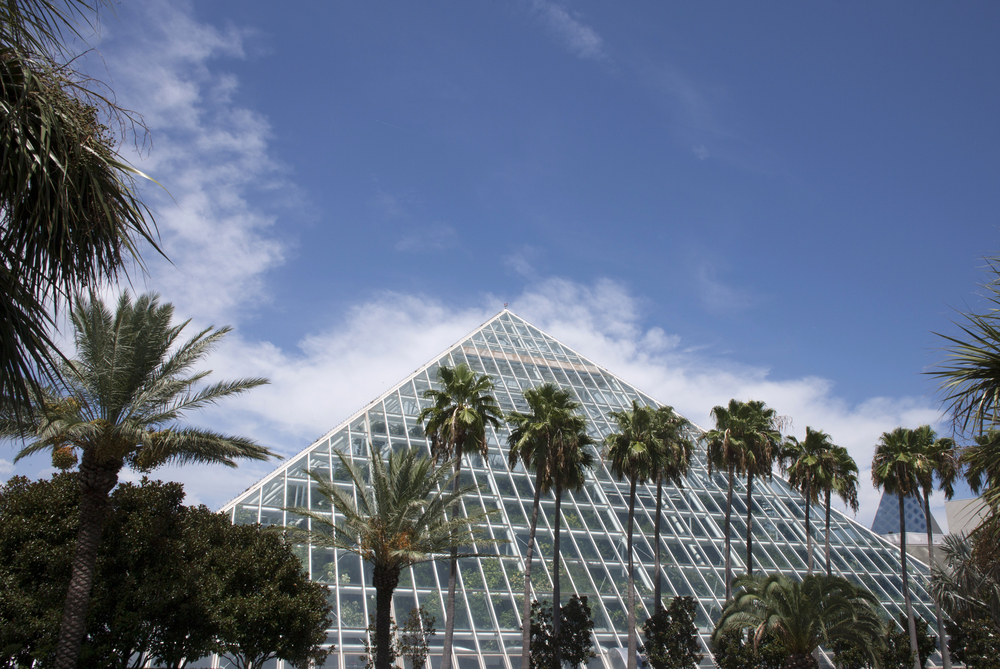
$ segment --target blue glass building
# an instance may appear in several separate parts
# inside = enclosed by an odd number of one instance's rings
[[[334,450],[364,462],[369,440],[382,449],[405,446],[429,449],[416,415],[430,403],[421,394],[435,383],[438,366],[464,364],[493,377],[502,410],[527,410],[522,391],[549,381],[570,390],[582,405],[593,436],[599,440],[613,431],[608,412],[630,408],[633,400],[656,407],[659,402],[506,310],[363,408],[343,418],[352,407],[331,407],[331,421],[342,420],[336,427],[224,507],[235,523],[300,524],[307,522],[283,509],[301,505],[328,512],[305,471],[309,470],[334,478]],[[479,493],[464,501],[467,508],[496,510],[489,527],[494,537],[508,542],[480,549],[497,557],[462,560],[458,587],[454,649],[457,669],[518,669],[521,647],[519,602],[523,586],[522,574],[534,480],[520,468],[508,469],[506,453],[507,428],[489,432],[489,456],[468,456],[463,466],[480,486]],[[724,600],[724,523],[726,476],[709,475],[701,448],[683,488],[665,487],[660,574],[653,574],[654,487],[640,487],[637,493],[635,553],[640,622],[652,609],[653,578],[661,578],[664,596],[689,595],[698,599],[697,623],[703,639],[704,666],[713,663],[706,642]],[[564,493],[561,543],[563,596],[587,595],[596,619],[595,642],[601,655],[591,663],[591,669],[613,668],[622,661],[618,649],[627,645],[625,536],[628,484],[616,481],[601,463],[580,493]],[[330,585],[336,617],[328,640],[337,647],[326,666],[347,669],[358,667],[368,615],[373,612],[374,594],[369,571],[356,555],[307,546],[301,554],[312,579]],[[806,573],[805,500],[776,475],[771,481],[754,479],[753,526],[755,571]],[[897,549],[870,530],[835,510],[831,522],[833,571],[871,590],[891,617],[897,618],[903,602]],[[447,587],[448,564],[424,563],[406,570],[394,598],[394,617],[401,621],[418,603],[436,615],[438,630],[444,627],[443,600]],[[551,597],[553,498],[542,497],[532,572],[538,574],[536,598]],[[734,489],[732,526],[734,575],[744,571],[746,498],[744,482],[738,481]],[[931,621],[934,612],[925,585],[928,567],[912,559],[909,566],[916,613]],[[811,522],[816,569],[822,569],[824,520],[821,508],[814,505]],[[441,632],[432,647],[431,669],[440,665]]]

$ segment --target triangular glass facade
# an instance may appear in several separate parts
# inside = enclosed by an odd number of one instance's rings
[[[872,531],[878,534],[898,534],[900,530],[899,515],[899,497],[894,494],[884,493],[882,497],[871,527]],[[921,499],[914,496],[909,496],[904,498],[903,508],[907,533],[918,533],[925,534],[927,530],[926,516]],[[931,513],[931,522],[932,534],[942,534],[942,530]]]
[[[493,377],[502,410],[527,410],[521,391],[551,381],[573,392],[584,408],[593,436],[600,439],[614,430],[607,413],[629,408],[633,399],[656,407],[656,401],[505,309],[462,341],[355,414],[224,507],[236,523],[293,524],[305,522],[282,509],[298,505],[326,511],[305,471],[332,473],[331,449],[364,461],[368,439],[381,448],[428,445],[415,415],[429,403],[420,396],[435,383],[438,366],[464,363]],[[465,505],[499,510],[490,523],[493,536],[510,542],[481,550],[498,552],[499,558],[463,560],[457,598],[455,648],[458,669],[518,669],[520,660],[519,603],[523,585],[522,567],[533,494],[532,478],[521,469],[508,470],[506,454],[507,428],[490,433],[489,457],[467,457],[464,468],[482,487]],[[581,493],[566,493],[563,500],[561,588],[565,599],[574,593],[587,595],[596,619],[595,642],[600,652],[590,669],[620,666],[620,648],[627,644],[625,537],[628,485],[616,481],[601,463]],[[663,596],[691,595],[699,601],[697,624],[706,641],[724,601],[723,529],[726,480],[722,474],[708,475],[703,453],[697,457],[684,488],[665,487],[661,553]],[[354,555],[309,547],[300,553],[313,579],[330,585],[337,617],[328,639],[338,647],[326,666],[344,669],[360,668],[364,629],[374,605],[374,589],[364,564]],[[755,480],[753,500],[754,570],[805,573],[804,499],[776,475],[772,481]],[[902,602],[897,548],[835,510],[831,530],[833,571],[865,586],[880,599],[888,614],[897,618]],[[394,597],[394,617],[401,621],[415,605],[421,604],[437,616],[439,631],[444,628],[443,601],[447,586],[447,563],[425,563],[406,570]],[[640,622],[651,608],[655,487],[640,487],[637,493],[635,553]],[[543,497],[533,567],[537,599],[551,598],[553,499]],[[742,572],[745,549],[745,485],[736,482],[733,499],[732,537],[734,575]],[[911,587],[918,614],[931,621],[933,608],[923,583],[928,568],[910,559]],[[823,570],[823,512],[815,505],[812,514],[816,570]],[[432,644],[432,669],[440,665],[441,631]],[[703,665],[711,666],[711,657],[705,644]]]

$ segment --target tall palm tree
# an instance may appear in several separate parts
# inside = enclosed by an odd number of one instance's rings
[[[928,498],[935,488],[935,480],[939,481],[946,499],[950,500],[954,494],[954,483],[959,473],[958,456],[954,441],[946,437],[940,439],[929,425],[923,425],[916,429],[918,442],[923,454],[923,467],[919,473],[924,506],[928,551],[928,564],[932,568],[935,563],[932,530],[932,520]],[[951,669],[951,664],[944,621],[939,601],[935,597],[935,610],[943,664],[944,669]]]
[[[766,634],[778,638],[788,655],[783,669],[819,669],[813,654],[821,645],[832,646],[835,642],[850,643],[867,651],[872,662],[876,660],[875,650],[882,646],[884,627],[879,615],[877,598],[844,578],[808,574],[800,583],[780,574],[754,576],[744,575],[737,579],[738,592],[727,603],[713,633],[713,643],[717,643],[725,634],[750,628],[756,645]]]
[[[744,435],[745,453],[743,458],[747,481],[747,528],[746,533],[747,551],[746,565],[748,575],[753,573],[752,540],[752,497],[754,476],[771,479],[773,466],[780,452],[782,439],[779,429],[782,421],[774,409],[767,407],[764,402],[756,400],[748,400],[746,404],[749,416],[748,430]]]
[[[730,539],[733,479],[735,475],[747,474],[747,572],[752,574],[752,493],[754,475],[771,477],[771,469],[780,449],[781,436],[779,430],[781,419],[774,410],[757,400],[739,401],[732,398],[727,407],[717,406],[713,408],[712,415],[716,422],[716,428],[706,433],[709,469],[723,469],[728,471],[728,483],[726,517],[726,587],[727,599],[731,594],[731,583],[732,577]]]
[[[900,563],[904,600],[915,669],[920,669],[918,655],[917,637],[907,573],[906,533],[904,507],[904,497],[920,494],[921,486],[921,472],[925,466],[918,433],[911,429],[899,427],[890,432],[884,432],[877,445],[872,464],[872,480],[875,488],[898,496],[900,532]]]
[[[820,483],[825,496],[825,559],[827,576],[832,576],[831,552],[830,543],[831,506],[831,493],[836,492],[843,502],[856,513],[859,509],[858,496],[858,466],[845,447],[833,445],[828,456],[829,460],[827,475]]]
[[[205,329],[183,344],[179,338],[188,322],[172,326],[173,305],[159,303],[157,295],[142,295],[134,302],[126,292],[120,299],[113,315],[99,298],[77,299],[71,314],[78,357],[64,365],[65,391],[34,394],[31,414],[25,421],[9,414],[0,423],[1,435],[31,440],[17,455],[18,459],[47,449],[66,457],[68,451],[78,454],[81,492],[79,529],[70,583],[59,634],[56,664],[60,669],[75,668],[81,644],[104,517],[120,470],[126,465],[143,473],[166,463],[219,463],[235,467],[237,458],[263,460],[275,454],[246,438],[228,436],[202,429],[182,426],[180,422],[185,412],[198,409],[268,382],[256,377],[198,387],[209,373],[192,371],[231,328]]]
[[[655,610],[662,608],[661,591],[661,557],[660,525],[662,517],[662,490],[664,482],[682,488],[689,470],[695,442],[688,435],[687,431],[691,424],[687,419],[677,414],[671,406],[662,406],[655,411],[652,430],[653,437],[658,441],[657,457],[654,464],[657,489],[654,537],[654,594]]]
[[[561,667],[561,646],[559,642],[561,627],[560,543],[561,511],[561,498],[564,490],[580,491],[585,484],[587,472],[591,471],[596,464],[596,459],[590,448],[597,443],[586,431],[586,419],[581,415],[573,414],[559,432],[556,441],[556,448],[552,450],[553,461],[550,469],[555,500],[553,555],[553,601],[552,614],[553,636],[555,643],[555,667]]]
[[[402,570],[413,563],[433,559],[451,559],[457,546],[490,540],[484,537],[481,523],[487,512],[474,513],[465,518],[455,510],[462,495],[477,489],[475,485],[448,487],[457,476],[453,459],[437,463],[412,448],[389,453],[387,463],[373,445],[369,444],[369,473],[340,452],[334,452],[353,484],[353,494],[340,489],[326,476],[310,472],[318,487],[318,491],[342,517],[336,524],[330,514],[297,507],[287,510],[311,519],[312,529],[290,527],[282,528],[296,541],[355,553],[372,565],[376,600],[375,669],[390,669],[391,619],[392,595],[398,584]]]
[[[435,403],[419,412],[418,418],[431,442],[431,455],[439,461],[448,460],[454,463],[455,475],[453,484],[457,492],[460,484],[462,458],[465,453],[472,452],[485,457],[488,451],[487,426],[498,428],[502,414],[494,396],[494,383],[488,375],[478,375],[464,363],[454,368],[445,366],[439,367],[437,374],[441,389],[429,389],[422,394]],[[457,572],[457,545],[450,561],[445,630],[441,669],[450,669],[452,660]]]
[[[811,507],[814,502],[818,502],[818,497],[823,481],[830,478],[828,471],[830,450],[834,446],[827,433],[807,427],[805,440],[800,441],[793,436],[788,437],[782,449],[779,460],[782,470],[788,473],[789,485],[802,493],[806,501],[805,528],[807,539],[807,574],[812,574],[814,561],[812,545],[811,518]]]
[[[511,412],[505,418],[512,428],[508,440],[508,464],[513,469],[520,460],[526,471],[535,471],[534,496],[524,568],[524,590],[522,614],[522,669],[530,669],[530,633],[531,571],[540,497],[541,493],[549,490],[553,481],[553,468],[559,457],[557,453],[564,446],[562,438],[564,434],[573,431],[579,418],[576,414],[579,404],[573,400],[569,391],[548,383],[524,391],[523,395],[529,409],[529,413]]]
[[[81,39],[79,25],[93,22],[104,0],[7,0],[0,8],[0,298],[0,404],[20,418],[22,413],[30,414],[32,398],[44,385],[58,382],[62,360],[48,332],[54,325],[52,311],[85,287],[97,285],[123,271],[130,259],[138,259],[139,244],[146,243],[157,250],[154,228],[145,221],[149,213],[136,194],[134,178],[144,176],[117,156],[112,127],[126,127],[135,120],[95,88],[83,85],[89,80],[72,72],[72,57],[64,47],[64,39]]]
[[[641,405],[633,399],[631,411],[610,412],[609,416],[617,423],[618,431],[607,436],[605,440],[605,454],[611,473],[620,480],[628,478],[629,484],[629,504],[627,532],[628,592],[628,658],[627,669],[636,669],[637,636],[636,632],[633,540],[635,490],[637,485],[648,481],[655,475],[655,463],[658,457],[659,443],[653,435],[655,412],[653,408]]]
[[[727,471],[727,496],[725,514],[725,587],[726,601],[732,597],[732,574],[731,521],[733,487],[734,477],[743,471],[744,440],[743,442],[745,404],[732,398],[727,407],[715,406],[711,412],[717,426],[704,435],[707,445],[707,457],[709,473],[716,469]]]

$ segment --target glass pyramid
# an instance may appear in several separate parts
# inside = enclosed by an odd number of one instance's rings
[[[883,493],[871,527],[872,531],[878,534],[898,534],[900,530],[899,513],[899,500],[896,494]],[[904,498],[903,508],[907,533],[927,533],[927,520],[921,499],[914,496],[908,496]],[[931,528],[933,534],[942,534],[942,530],[931,513]]]
[[[329,511],[306,474],[307,469],[333,477],[331,450],[349,453],[354,460],[365,460],[368,439],[380,448],[429,447],[416,416],[429,403],[421,394],[435,383],[438,366],[464,364],[493,376],[497,400],[504,411],[527,410],[521,391],[551,381],[574,392],[588,418],[592,436],[601,439],[613,431],[608,412],[629,408],[633,399],[654,407],[661,404],[505,309],[463,340],[356,413],[223,508],[238,523],[301,525],[307,521],[282,509],[299,505]],[[480,485],[479,495],[465,501],[466,508],[498,509],[491,522],[492,536],[509,542],[480,549],[498,554],[498,558],[466,559],[460,566],[454,642],[458,669],[518,669],[521,649],[519,593],[523,592],[523,567],[534,482],[522,469],[508,470],[506,455],[507,428],[489,432],[489,457],[468,456],[462,470]],[[588,597],[596,620],[595,643],[599,656],[589,669],[622,667],[621,648],[627,645],[625,537],[628,485],[616,481],[601,463],[581,493],[563,493],[561,592],[566,599],[575,592]],[[703,452],[696,457],[684,488],[665,487],[660,574],[664,596],[689,595],[698,599],[697,623],[703,639],[704,666],[713,666],[706,642],[724,601],[724,513],[726,481],[722,474],[708,475]],[[356,555],[303,546],[300,555],[313,579],[330,585],[336,618],[327,638],[338,647],[325,666],[340,669],[360,669],[364,630],[375,603],[370,573]],[[776,475],[772,481],[754,481],[753,524],[755,570],[805,573],[804,499]],[[867,587],[882,603],[888,615],[897,619],[902,603],[897,548],[836,510],[831,521],[833,571]],[[394,619],[402,621],[413,607],[421,604],[436,616],[439,631],[444,628],[443,597],[447,588],[448,564],[424,563],[406,570],[394,597]],[[637,490],[635,552],[640,623],[652,608],[654,486]],[[553,497],[542,498],[533,569],[537,599],[551,598]],[[746,526],[745,486],[739,481],[734,486],[732,528],[733,574],[742,573]],[[924,584],[928,567],[910,559],[911,586],[917,613],[932,621],[932,605]],[[814,505],[812,513],[816,569],[824,566],[822,509]],[[443,631],[432,638],[431,668],[439,667]]]

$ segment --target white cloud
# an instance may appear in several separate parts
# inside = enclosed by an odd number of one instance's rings
[[[112,83],[117,99],[127,108],[141,110],[152,136],[152,150],[147,154],[132,153],[129,160],[168,189],[170,196],[150,185],[144,188],[146,201],[153,206],[164,251],[174,264],[170,264],[148,252],[143,255],[149,269],[148,283],[168,299],[209,320],[232,323],[243,308],[267,300],[263,274],[283,262],[288,248],[272,232],[276,217],[249,203],[250,192],[294,192],[292,185],[285,181],[284,168],[269,154],[270,127],[265,117],[231,102],[239,83],[231,74],[214,69],[219,58],[242,58],[249,33],[235,28],[220,29],[193,21],[188,3],[144,2],[123,15],[122,23],[112,22],[101,54],[114,78]],[[143,278],[134,273],[135,290],[141,290]]]
[[[10,461],[5,459],[0,458],[0,476],[4,479],[10,476],[14,473],[15,468],[14,464]]]
[[[600,60],[606,57],[603,40],[595,30],[583,23],[561,3],[550,0],[533,0],[531,5],[533,12],[540,17],[547,29],[555,35],[572,54],[584,59]]]
[[[835,394],[831,381],[813,376],[776,380],[767,369],[735,363],[697,346],[683,346],[679,337],[642,323],[642,302],[619,282],[603,279],[587,285],[554,277],[532,283],[510,303],[510,309],[661,402],[669,403],[700,426],[711,426],[710,409],[733,398],[759,398],[793,421],[791,430],[801,437],[807,425],[830,433],[835,442],[848,448],[861,467],[861,523],[870,523],[879,499],[871,484],[868,464],[880,434],[897,426],[936,422],[940,414],[924,397],[874,398],[853,405]],[[204,416],[234,432],[250,434],[287,455],[294,454],[470,332],[502,308],[502,299],[487,295],[476,305],[458,309],[426,296],[386,293],[351,308],[334,326],[303,338],[295,351],[282,350],[271,343],[232,338],[210,361],[220,378],[249,375],[269,376],[273,383]],[[238,477],[226,471],[213,478],[178,470],[177,475],[200,486],[191,493],[220,505],[248,485],[243,466]],[[254,477],[270,468],[253,465]],[[213,481],[208,492],[200,487],[204,479]]]

